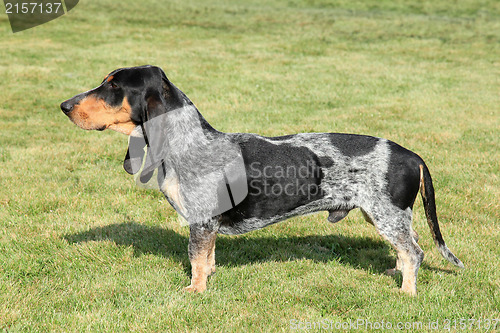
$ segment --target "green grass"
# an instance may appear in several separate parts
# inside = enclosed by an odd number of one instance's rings
[[[374,322],[424,322],[466,319],[498,319],[500,309],[499,236],[500,36],[500,4],[494,0],[432,1],[236,1],[104,1],[82,1],[68,15],[36,28],[12,35],[5,13],[0,16],[0,330],[11,331],[265,331],[290,331],[290,320],[347,322],[361,319]],[[153,63],[163,68],[171,80],[187,94],[216,129],[231,132],[253,132],[269,136],[300,132],[353,132],[389,138],[419,153],[427,162],[434,177],[441,228],[450,249],[463,261],[467,269],[460,271],[440,257],[431,240],[419,198],[413,220],[426,256],[418,277],[419,296],[413,299],[398,292],[402,277],[388,277],[382,273],[396,262],[393,250],[356,211],[339,224],[329,225],[324,214],[305,216],[238,237],[218,237],[216,254],[218,271],[209,281],[206,294],[186,294],[181,289],[189,284],[190,268],[187,256],[188,233],[160,193],[139,189],[121,167],[128,139],[115,132],[86,132],[75,127],[58,109],[59,102],[95,86],[114,68]]]

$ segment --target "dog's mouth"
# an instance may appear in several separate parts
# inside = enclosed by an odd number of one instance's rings
[[[66,114],[70,120],[72,122],[81,129],[88,130],[104,131],[109,127],[106,125],[88,124],[85,120],[84,118],[82,121],[81,117],[78,117],[78,114],[75,118],[72,111],[71,113]]]

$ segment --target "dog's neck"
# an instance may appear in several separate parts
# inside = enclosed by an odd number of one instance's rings
[[[199,111],[194,104],[185,93],[172,84],[172,88],[175,90],[178,97],[182,102],[183,106],[182,108],[173,111],[176,117],[170,117],[175,121],[179,121],[184,122],[186,128],[197,129],[201,128],[204,135],[211,139],[215,136],[222,134],[222,133],[213,128],[203,116]],[[198,133],[198,130],[193,132]],[[185,134],[185,132],[178,134]]]
[[[202,146],[206,144],[208,140],[212,140],[222,135],[222,133],[214,129],[205,119],[192,103],[185,103],[185,105],[178,109],[168,112],[166,120],[167,130],[166,128],[167,142],[170,147],[169,151],[179,154],[183,154],[196,147]]]

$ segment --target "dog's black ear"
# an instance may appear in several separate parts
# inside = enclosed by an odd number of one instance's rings
[[[167,136],[167,113],[168,111],[161,91],[155,90],[148,92],[145,98],[145,112],[147,121],[143,125],[144,135],[147,146],[147,154],[143,172],[143,174],[150,174],[161,164],[163,159],[165,158],[168,147]]]
[[[164,72],[160,68],[156,67],[152,70],[156,71],[149,87],[147,87],[144,102],[144,119],[146,120],[143,124],[144,135],[148,148],[143,174],[147,174],[151,173],[160,166],[167,153],[169,146],[168,138],[167,134],[169,129],[168,117],[171,112],[183,108],[185,103],[185,95],[169,81]]]
[[[162,160],[165,155],[167,143],[165,133],[166,129],[165,118],[165,110],[161,96],[159,91],[149,91],[147,94],[144,109],[144,113],[142,118],[146,120],[139,126],[137,126],[133,133],[129,137],[129,143],[123,166],[127,173],[134,175],[139,172],[144,162],[144,167],[140,175],[140,181],[145,184],[150,180],[156,168],[160,165]]]
[[[124,163],[124,169],[131,174],[136,174],[144,164],[140,177],[141,183],[146,183],[151,177],[155,169],[159,167],[166,156],[169,145],[167,141],[168,122],[167,119],[169,112],[180,109],[184,106],[185,100],[189,101],[182,92],[173,85],[168,79],[163,71],[157,67],[151,67],[152,74],[146,82],[144,88],[144,95],[139,103],[141,112],[138,116],[140,124],[136,129],[134,134],[130,136],[129,146]],[[147,146],[146,153],[144,151],[144,146]]]
[[[136,174],[140,169],[143,163],[143,160],[145,155],[144,148],[147,145],[143,136],[129,136],[129,143],[126,155],[124,161],[123,166],[126,172],[132,175]]]

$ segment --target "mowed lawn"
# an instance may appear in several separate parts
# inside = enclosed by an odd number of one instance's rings
[[[494,0],[354,1],[289,0],[267,1],[130,1],[81,1],[68,15],[36,28],[12,35],[6,14],[0,14],[0,331],[129,331],[198,332],[285,331],[309,327],[338,328],[347,323],[359,322],[358,332],[376,328],[382,323],[414,325],[411,330],[431,331],[430,322],[460,330],[462,322],[476,331],[492,331],[500,311],[499,155],[500,117],[500,3]],[[235,237],[218,236],[216,248],[217,271],[204,294],[183,293],[191,278],[187,254],[188,230],[180,225],[176,214],[159,192],[138,188],[122,167],[128,138],[115,132],[85,132],[71,123],[58,108],[61,101],[98,85],[115,68],[153,63],[163,68],[173,83],[186,93],[215,128],[229,132],[252,132],[270,136],[302,132],[349,132],[384,137],[415,151],[425,159],[434,178],[441,229],[449,248],[462,260],[467,269],[461,271],[443,259],[433,245],[419,196],[414,211],[414,225],[426,255],[418,277],[418,297],[412,298],[400,293],[401,276],[389,277],[383,271],[395,265],[395,252],[355,210],[339,224],[329,224],[324,213],[295,218],[259,231]]]

